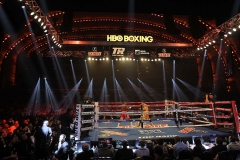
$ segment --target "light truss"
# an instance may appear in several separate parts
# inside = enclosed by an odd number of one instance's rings
[[[199,38],[198,44],[201,49],[204,48],[205,48],[218,39],[221,35],[220,33],[222,32],[225,36],[226,38],[227,34],[231,34],[233,32],[237,30],[237,27],[239,30],[240,20],[240,13],[236,15],[213,30],[204,35],[200,40]]]
[[[51,39],[53,40],[56,45],[60,47],[61,45],[57,42],[59,42],[59,36],[57,32],[48,19],[42,11],[41,9],[35,0],[26,0],[25,3],[26,7],[27,7],[33,12],[34,12],[35,15],[38,15],[39,18],[41,18],[41,22],[39,23],[43,22],[46,27],[47,31],[46,34],[50,34],[51,35]]]

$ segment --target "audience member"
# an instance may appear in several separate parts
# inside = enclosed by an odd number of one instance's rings
[[[195,157],[200,157],[201,154],[205,151],[206,151],[205,147],[202,145],[201,140],[199,137],[196,137],[194,140],[195,145],[192,152],[194,158]]]
[[[227,156],[224,154],[220,152],[218,152],[214,158],[214,160],[227,160]]]
[[[112,149],[109,149],[106,141],[105,140],[102,144],[102,147],[98,149],[98,156],[101,157],[114,157],[114,155],[112,151],[110,150]]]
[[[67,113],[62,114],[59,119],[61,123],[61,134],[65,134],[66,136],[66,142],[67,140],[70,144],[70,139],[71,129],[70,127],[73,122],[73,116],[72,118],[73,110],[72,108],[68,108],[66,112]]]
[[[9,159],[13,160],[17,160],[18,158],[16,150],[15,145],[17,141],[17,136],[13,135],[9,135],[8,137],[7,135],[7,141],[6,145],[3,149],[1,153],[0,158],[2,160]]]
[[[188,150],[188,149],[187,145],[183,143],[180,141],[180,137],[179,136],[175,136],[174,141],[175,139],[175,145],[173,147],[173,155],[177,160],[179,156],[179,153],[184,150]]]
[[[170,158],[172,157],[167,153],[169,152],[165,152],[167,151],[162,148],[164,147],[158,146],[157,145],[154,149],[154,160],[165,160],[167,157]]]
[[[146,146],[146,145],[145,141],[141,140],[139,143],[140,148],[136,150],[135,155],[136,153],[136,157],[149,156],[150,156],[150,154],[149,150]]]
[[[227,151],[227,147],[224,145],[223,144],[223,139],[220,137],[216,137],[215,141],[216,143],[216,145],[212,147],[210,152],[211,152],[213,157],[215,157],[216,156],[218,152]]]
[[[66,135],[62,134],[61,134],[59,138],[58,148],[55,152],[54,154],[55,158],[55,159],[62,160],[67,160],[68,158],[68,153],[69,147],[70,147],[68,142],[66,140]]]
[[[34,148],[33,144],[30,139],[24,131],[20,131],[19,133],[19,137],[20,137],[18,142],[16,144],[16,149],[18,157],[19,160],[34,159]]]
[[[48,120],[44,120],[43,123],[42,127],[38,129],[37,130],[35,134],[35,138],[36,142],[35,144],[36,148],[36,157],[40,159],[48,159],[50,157],[49,148],[50,143],[51,139],[52,131],[50,127],[48,127]]]
[[[227,146],[227,150],[229,151],[232,150],[240,150],[240,145],[238,141],[238,138],[234,136],[231,136],[230,138],[230,142]]]
[[[78,153],[76,157],[76,160],[90,160],[91,157],[95,157],[94,156],[93,150],[89,150],[89,145],[86,143],[85,142],[82,146],[82,152]]]
[[[128,142],[127,140],[123,140],[122,143],[123,148],[122,149],[118,149],[115,155],[115,160],[129,160],[134,158],[133,152],[132,149],[128,149],[127,146],[128,146]]]
[[[15,129],[19,127],[19,122],[17,121],[15,121],[13,125],[11,125],[8,129],[10,133],[13,133]]]

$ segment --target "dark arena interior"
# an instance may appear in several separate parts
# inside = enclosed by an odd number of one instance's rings
[[[111,160],[146,159],[150,160],[179,159],[216,159],[223,159],[232,160],[240,157],[239,131],[240,93],[240,0],[234,0],[125,0],[0,0],[0,155],[0,159],[36,160],[40,159],[69,160],[95,160],[100,159]]]

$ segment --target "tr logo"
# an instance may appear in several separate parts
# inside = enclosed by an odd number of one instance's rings
[[[92,47],[92,51],[96,52],[97,51],[97,47]]]
[[[113,47],[113,51],[112,55],[115,56],[123,56],[124,54],[125,48],[123,48]]]

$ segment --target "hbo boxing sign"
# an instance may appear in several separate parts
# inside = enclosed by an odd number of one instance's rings
[[[153,42],[153,37],[151,36],[137,36],[129,35],[131,36],[125,35],[107,35],[107,41],[116,42],[149,42],[147,43]]]

